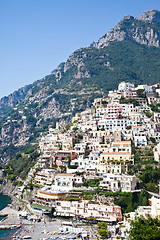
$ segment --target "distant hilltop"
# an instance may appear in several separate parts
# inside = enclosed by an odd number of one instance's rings
[[[100,38],[98,42],[94,44],[94,46],[99,48],[101,47],[108,46],[109,43],[113,41],[133,40],[141,44],[146,44],[144,45],[151,46],[160,47],[159,27],[160,21],[160,12],[157,10],[151,10],[144,12],[139,18],[135,18],[132,16],[127,16],[122,19],[120,23],[119,23],[112,29],[108,32],[101,38]]]

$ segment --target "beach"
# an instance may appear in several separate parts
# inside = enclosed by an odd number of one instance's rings
[[[20,212],[9,207],[7,207],[1,211],[0,210],[0,214],[5,214],[9,215],[0,223],[0,225],[14,225],[12,224],[19,226],[20,223],[21,227],[14,233],[12,238],[9,239],[23,239],[24,236],[30,236],[32,240],[57,239],[74,239],[74,237],[78,235],[73,232],[74,231],[80,231],[86,232],[88,233],[90,238],[88,238],[93,240],[98,238],[94,237],[98,234],[97,233],[96,225],[91,226],[91,225],[82,224],[81,226],[77,226],[76,230],[72,230],[66,231],[66,226],[63,225],[64,220],[57,218],[50,218],[46,216],[41,214],[41,221],[30,221],[21,217],[19,217]],[[69,220],[68,223],[70,223]]]
[[[44,224],[40,222],[41,223],[35,223],[28,225],[23,225],[21,231],[15,236],[23,237],[26,235],[32,236],[30,237],[35,240],[50,239],[73,239],[77,234],[65,231],[62,231],[61,220],[58,219],[53,222]],[[95,240],[97,239],[96,237],[97,231],[96,233],[96,228],[92,226],[92,227],[85,226],[84,225],[83,230],[88,232],[89,234],[89,239]],[[79,239],[81,238],[76,238]]]
[[[52,239],[56,232],[60,232],[61,222],[60,220],[55,220],[57,221],[50,222],[50,223],[48,222],[45,224],[41,222],[35,223],[26,224],[22,224],[22,226],[20,230],[13,236],[17,237],[22,238],[25,236],[30,236],[32,240],[33,238],[34,240],[47,239]]]

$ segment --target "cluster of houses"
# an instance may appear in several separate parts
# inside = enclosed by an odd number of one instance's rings
[[[40,187],[33,201],[37,204],[55,207],[56,215],[69,216],[78,216],[84,218],[92,217],[110,222],[122,221],[122,215],[121,208],[112,202],[107,205],[103,202],[86,200],[81,196],[78,201],[69,200],[69,196],[75,194],[81,189],[87,190],[83,183],[88,180],[99,179],[99,187],[108,191],[115,192],[119,191],[124,192],[132,192],[136,191],[137,183],[137,177],[134,175],[129,175],[128,171],[134,164],[134,158],[132,152],[132,145],[139,148],[145,148],[151,139],[158,143],[160,140],[160,113],[152,111],[152,105],[157,107],[160,102],[160,83],[153,86],[139,85],[135,88],[134,84],[126,82],[121,82],[118,87],[118,90],[110,91],[106,97],[100,98],[94,100],[93,107],[75,115],[72,119],[72,123],[67,125],[63,130],[57,122],[56,129],[50,129],[47,135],[41,137],[39,144],[40,150],[42,154],[36,165],[31,170],[28,175],[28,180],[32,179],[35,185]],[[150,212],[159,215],[159,210],[154,209],[159,209],[160,199],[158,195],[151,198]],[[153,148],[155,161],[159,162],[160,156],[160,143]],[[139,208],[145,214],[145,208]],[[94,190],[94,188],[89,187],[88,189]]]

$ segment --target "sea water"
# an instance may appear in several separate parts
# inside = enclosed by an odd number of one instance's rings
[[[0,239],[3,240],[8,240],[13,238],[11,236],[16,232],[15,228],[14,230],[0,230]],[[11,203],[11,199],[7,196],[1,195],[0,193],[0,210],[1,210],[7,206],[7,205]],[[4,219],[2,218],[4,217],[0,217],[0,220]]]

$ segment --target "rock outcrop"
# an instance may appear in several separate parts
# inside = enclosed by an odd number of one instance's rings
[[[149,10],[143,13],[138,19],[139,20],[147,22],[151,22],[150,23],[155,21],[160,22],[160,12],[157,10],[152,9],[150,10]]]
[[[135,18],[132,16],[127,16],[122,19],[120,23],[119,23],[110,31],[106,33],[103,37],[99,39],[97,43],[93,44],[93,46],[98,48],[102,48],[109,45],[110,42],[116,41],[133,40],[141,44],[146,44],[144,45],[151,46],[160,47],[160,29],[155,27],[155,23],[156,23],[160,24],[160,12],[156,10],[149,10],[142,14],[139,18]]]

